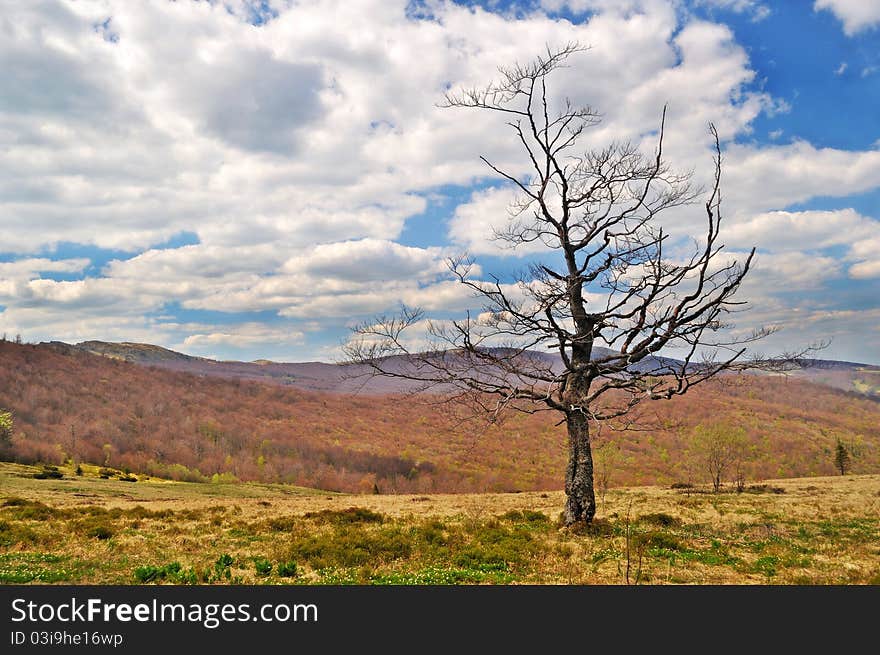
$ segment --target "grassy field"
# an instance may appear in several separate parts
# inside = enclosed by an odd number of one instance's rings
[[[557,521],[563,503],[563,492],[449,495],[347,495],[281,485],[182,483],[125,475],[84,465],[80,476],[65,466],[56,471],[0,462],[0,583],[153,584],[482,584],[880,584],[880,475],[861,475],[761,481],[741,493],[709,493],[704,489],[645,487],[610,489],[600,504],[598,518],[588,531],[561,529]]]

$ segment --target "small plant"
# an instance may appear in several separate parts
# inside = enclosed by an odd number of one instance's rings
[[[168,579],[176,580],[181,572],[181,566],[179,562],[172,562],[163,566],[145,565],[136,568],[134,572],[134,576],[140,583],[146,583]]]
[[[230,582],[232,578],[230,568],[234,562],[234,559],[228,554],[225,553],[219,556],[214,565],[213,571],[209,571],[206,576],[208,582],[219,581],[225,579]]]
[[[272,563],[266,558],[255,558],[254,563],[257,576],[265,577],[270,575],[273,567]]]
[[[283,577],[295,577],[297,574],[297,564],[293,561],[279,562],[276,569],[278,576]]]

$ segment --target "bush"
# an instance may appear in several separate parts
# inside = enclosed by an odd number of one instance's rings
[[[285,516],[287,517],[274,517],[267,520],[266,525],[270,530],[278,532],[289,532],[294,526],[296,521],[294,517]]]
[[[676,527],[681,525],[681,521],[677,518],[665,513],[652,513],[640,516],[637,520],[644,522],[663,527]]]
[[[61,479],[64,477],[62,472],[55,466],[43,465],[42,470],[32,475],[33,479]]]
[[[31,520],[42,521],[64,517],[65,513],[61,510],[56,509],[37,501],[30,501],[19,498],[11,498],[4,504],[7,508],[3,514],[8,517],[19,520]]]
[[[690,483],[684,482],[676,482],[671,485],[671,489],[693,489],[694,485]]]
[[[308,562],[313,569],[359,566],[406,558],[412,553],[412,539],[396,528],[384,528],[378,531],[372,531],[356,526],[337,526],[332,533],[297,535],[286,554],[286,559]]]
[[[369,523],[383,523],[385,519],[384,515],[365,508],[355,507],[351,507],[343,510],[323,510],[316,512],[309,512],[304,515],[307,518],[312,519],[319,523],[325,524],[342,525]]]
[[[521,522],[539,524],[547,523],[551,520],[547,515],[539,511],[535,511],[526,509],[521,511],[517,510],[511,510],[498,517],[499,519],[514,522]]]
[[[780,494],[785,494],[785,488],[764,484],[760,485],[750,485],[744,488],[744,492],[755,494],[767,493]]]
[[[18,543],[29,544],[37,544],[40,540],[39,535],[33,530],[26,526],[15,524],[0,520],[0,547],[7,547],[12,546]]]
[[[636,543],[653,550],[668,551],[676,551],[681,550],[683,546],[679,539],[675,536],[661,531],[654,531],[636,535]]]
[[[87,536],[95,538],[101,540],[105,540],[111,538],[114,534],[113,530],[103,525],[98,525],[93,527],[86,532]]]

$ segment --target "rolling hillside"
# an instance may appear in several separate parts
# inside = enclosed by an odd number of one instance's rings
[[[565,432],[550,414],[518,415],[494,427],[455,424],[451,412],[424,399],[389,395],[354,395],[311,391],[253,380],[228,379],[145,366],[58,345],[22,345],[0,342],[0,407],[13,411],[15,423],[9,457],[19,462],[60,462],[69,458],[182,480],[255,480],[355,492],[454,492],[515,491],[561,489],[565,457]],[[705,474],[691,451],[691,436],[696,425],[718,422],[745,427],[753,452],[746,472],[751,479],[833,474],[832,451],[838,437],[851,448],[855,472],[880,472],[880,403],[860,396],[790,378],[734,376],[699,387],[683,398],[647,405],[641,431],[598,435],[599,444],[612,437],[621,450],[609,465],[611,485],[704,481]]]

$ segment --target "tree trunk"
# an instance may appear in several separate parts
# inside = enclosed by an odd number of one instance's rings
[[[573,411],[568,413],[566,418],[569,443],[569,460],[566,473],[565,489],[567,497],[564,513],[565,525],[571,525],[579,522],[590,523],[595,515],[596,507],[594,490],[593,465],[589,435],[589,425],[587,416],[581,412]]]

